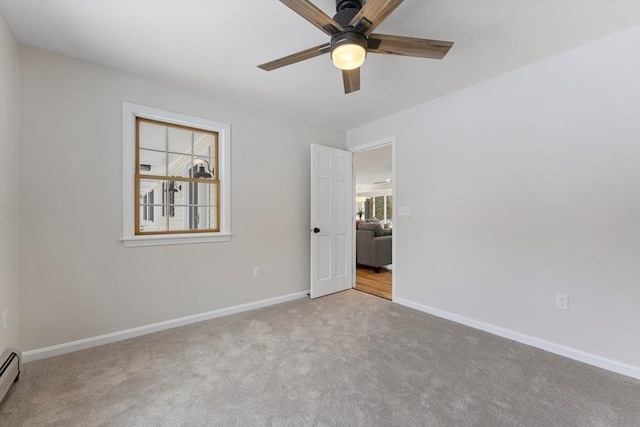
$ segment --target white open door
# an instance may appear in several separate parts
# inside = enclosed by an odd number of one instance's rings
[[[353,284],[352,267],[353,257],[352,234],[355,226],[353,208],[352,153],[334,148],[311,144],[311,273],[310,296],[314,298],[351,288]]]

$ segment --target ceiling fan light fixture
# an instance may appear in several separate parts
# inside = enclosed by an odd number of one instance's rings
[[[367,50],[366,38],[361,34],[354,32],[345,32],[335,35],[331,42],[331,58],[334,65],[341,70],[351,70],[359,68],[365,61]]]
[[[373,32],[404,0],[336,0],[336,13],[333,18],[329,17],[310,0],[280,0],[285,5],[331,38],[330,43],[317,46],[259,65],[261,69],[269,71],[310,59],[331,52],[332,63],[341,71],[345,95],[360,90],[360,67],[364,62],[368,53],[395,55],[424,58],[442,59],[453,45],[453,42],[391,35],[377,34]]]

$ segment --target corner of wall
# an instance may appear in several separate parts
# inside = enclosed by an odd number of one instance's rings
[[[0,352],[9,347],[17,347],[19,343],[18,324],[19,295],[18,272],[18,183],[17,178],[18,156],[18,69],[19,65],[18,56],[18,46],[3,16],[0,14],[0,91],[3,95],[0,100],[0,261]]]

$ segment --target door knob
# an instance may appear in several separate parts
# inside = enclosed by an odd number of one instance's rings
[[[316,226],[313,230],[314,233],[319,233],[320,231],[321,230],[317,227]]]

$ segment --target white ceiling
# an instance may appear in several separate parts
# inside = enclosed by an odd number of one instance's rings
[[[640,0],[581,1],[555,0],[407,0],[375,30],[380,33],[453,41],[455,45],[443,61],[370,54],[362,69],[361,91],[344,95],[340,71],[332,66],[328,54],[267,73],[256,65],[329,41],[327,36],[281,3],[274,0],[151,1],[119,0],[0,0],[0,9],[18,42],[94,62],[190,88],[209,94],[342,129],[350,129],[596,39],[640,23]],[[331,17],[335,11],[334,0],[313,0],[315,4]]]
[[[381,147],[365,151],[359,152],[353,154],[353,165],[355,174],[356,192],[366,192],[392,188],[391,182],[383,182],[392,179],[392,147],[390,144]]]

